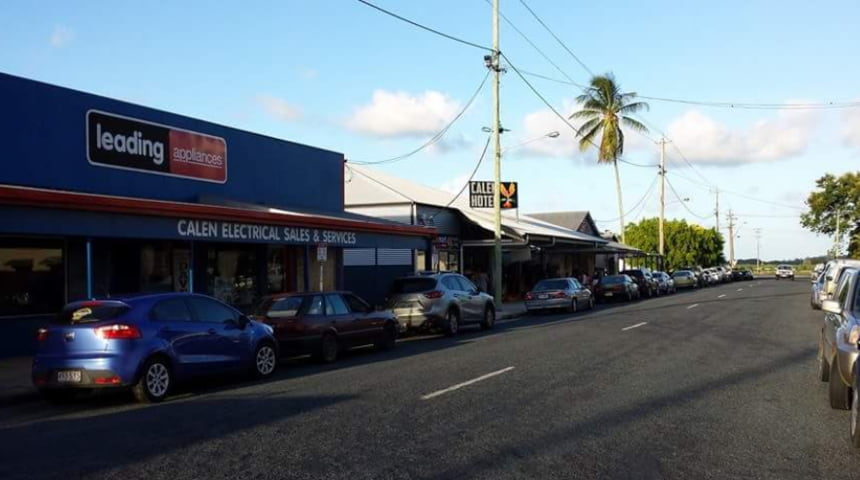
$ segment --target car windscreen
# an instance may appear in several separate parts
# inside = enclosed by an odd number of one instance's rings
[[[677,271],[672,274],[673,277],[688,277],[692,276],[692,272],[686,271]]]
[[[436,279],[432,278],[419,278],[402,278],[394,281],[389,292],[391,294],[405,294],[427,292],[425,291],[433,290],[436,286]]]
[[[623,284],[625,280],[623,276],[606,276],[608,277],[604,277],[600,280],[600,284],[605,285]]]
[[[569,283],[565,280],[542,280],[536,284],[533,290],[537,291],[550,290],[563,290],[569,288]]]
[[[86,323],[91,323],[115,319],[125,314],[130,309],[129,305],[122,302],[114,301],[105,302],[92,301],[88,302],[78,302],[67,305],[54,319],[52,323],[59,325],[72,325]]]
[[[628,271],[623,271],[620,273],[624,274],[640,279],[644,279],[644,275],[642,271],[638,270],[626,270]]]

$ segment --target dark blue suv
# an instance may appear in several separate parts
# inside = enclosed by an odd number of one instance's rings
[[[267,377],[275,371],[278,356],[277,345],[269,326],[249,319],[233,308],[207,296],[184,293],[151,294],[77,302],[67,305],[49,326],[38,331],[38,350],[33,362],[32,375],[33,382],[47,400],[62,400],[81,389],[131,387],[137,399],[142,402],[159,402],[165,398],[175,383],[195,377],[234,371],[246,371],[258,377]]]

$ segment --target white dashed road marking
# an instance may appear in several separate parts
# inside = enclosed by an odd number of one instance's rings
[[[639,327],[647,324],[649,322],[642,322],[640,323],[623,328],[622,327],[622,331],[625,331]]]
[[[479,377],[454,385],[445,389],[428,394],[421,397],[422,400],[427,400],[461,388],[473,384],[507,372],[513,370],[515,366],[509,366],[509,367],[483,375]]]
[[[743,291],[743,288],[738,288],[737,291],[739,292]]]
[[[726,294],[722,294],[718,296],[718,298],[722,298],[726,297]]]
[[[687,309],[692,309],[698,306],[700,304],[695,304],[688,306]]]

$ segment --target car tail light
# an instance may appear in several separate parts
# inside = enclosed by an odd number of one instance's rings
[[[120,377],[116,375],[109,377],[97,377],[93,380],[95,384],[106,385],[116,385],[121,383]]]
[[[855,326],[851,328],[851,329],[848,335],[848,343],[856,347],[860,338],[860,326]]]
[[[442,297],[443,296],[443,292],[438,290],[428,292],[424,293],[424,296],[429,299],[437,299]]]
[[[567,295],[563,292],[557,292],[551,295],[554,298],[565,298],[566,296]]]
[[[533,298],[533,294],[531,292],[527,292],[525,296],[525,299],[528,300],[532,300]]]
[[[141,338],[141,333],[139,329],[133,325],[117,324],[105,326],[96,328],[95,331],[96,336],[103,339],[136,339]]]
[[[41,342],[46,340],[48,336],[48,330],[44,328],[40,328],[37,332],[37,342]]]

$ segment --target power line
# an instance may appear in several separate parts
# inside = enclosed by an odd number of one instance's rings
[[[640,206],[649,196],[653,191],[659,177],[660,176],[655,176],[652,182],[649,187],[644,194],[629,211],[624,214],[625,217],[629,217],[633,212],[637,210]],[[615,217],[617,218],[602,220],[604,219],[594,219],[595,222],[604,223],[611,223],[620,220],[621,217]]]
[[[743,102],[719,101],[705,101],[686,99],[677,99],[665,97],[642,95],[637,95],[638,98],[655,101],[703,106],[717,108],[767,110],[805,110],[828,109],[860,108],[860,102],[856,101],[834,101],[799,103],[765,103]],[[525,74],[545,80],[557,83],[578,86],[579,84],[570,80],[564,80],[533,72],[528,71],[524,71]]]
[[[477,172],[484,158],[492,137],[488,136],[487,140],[478,161],[473,170],[461,189],[458,192],[446,205],[438,210],[435,214],[430,217],[432,219],[441,212],[451,206],[462,194],[469,185],[469,184],[473,179]]]
[[[709,219],[710,215],[703,216],[696,213],[691,210],[686,204],[686,203],[677,192],[671,182],[666,177],[666,184],[669,186],[670,190],[681,205],[692,215],[702,220]]]
[[[390,16],[419,28],[443,37],[465,45],[491,52],[493,51],[491,48],[467,41],[432,28],[411,20],[387,10],[365,0],[357,0],[358,2],[375,9]]]
[[[655,168],[659,166],[660,165],[652,164],[643,164],[631,162],[623,159],[618,159],[619,162],[627,164],[632,166],[648,168]]]
[[[353,161],[353,163],[360,165],[376,165],[396,162],[407,158],[438,142],[448,131],[452,127],[456,121],[460,119],[470,107],[482,90],[490,74],[489,70],[483,78],[481,82],[464,107],[448,124],[423,144],[417,148],[405,154],[383,160],[375,161]]]
[[[544,22],[524,0],[520,0],[520,2],[532,15],[550,34],[571,56],[582,68],[588,72],[591,77],[594,77],[595,75],[588,66],[577,57],[567,46]]]

